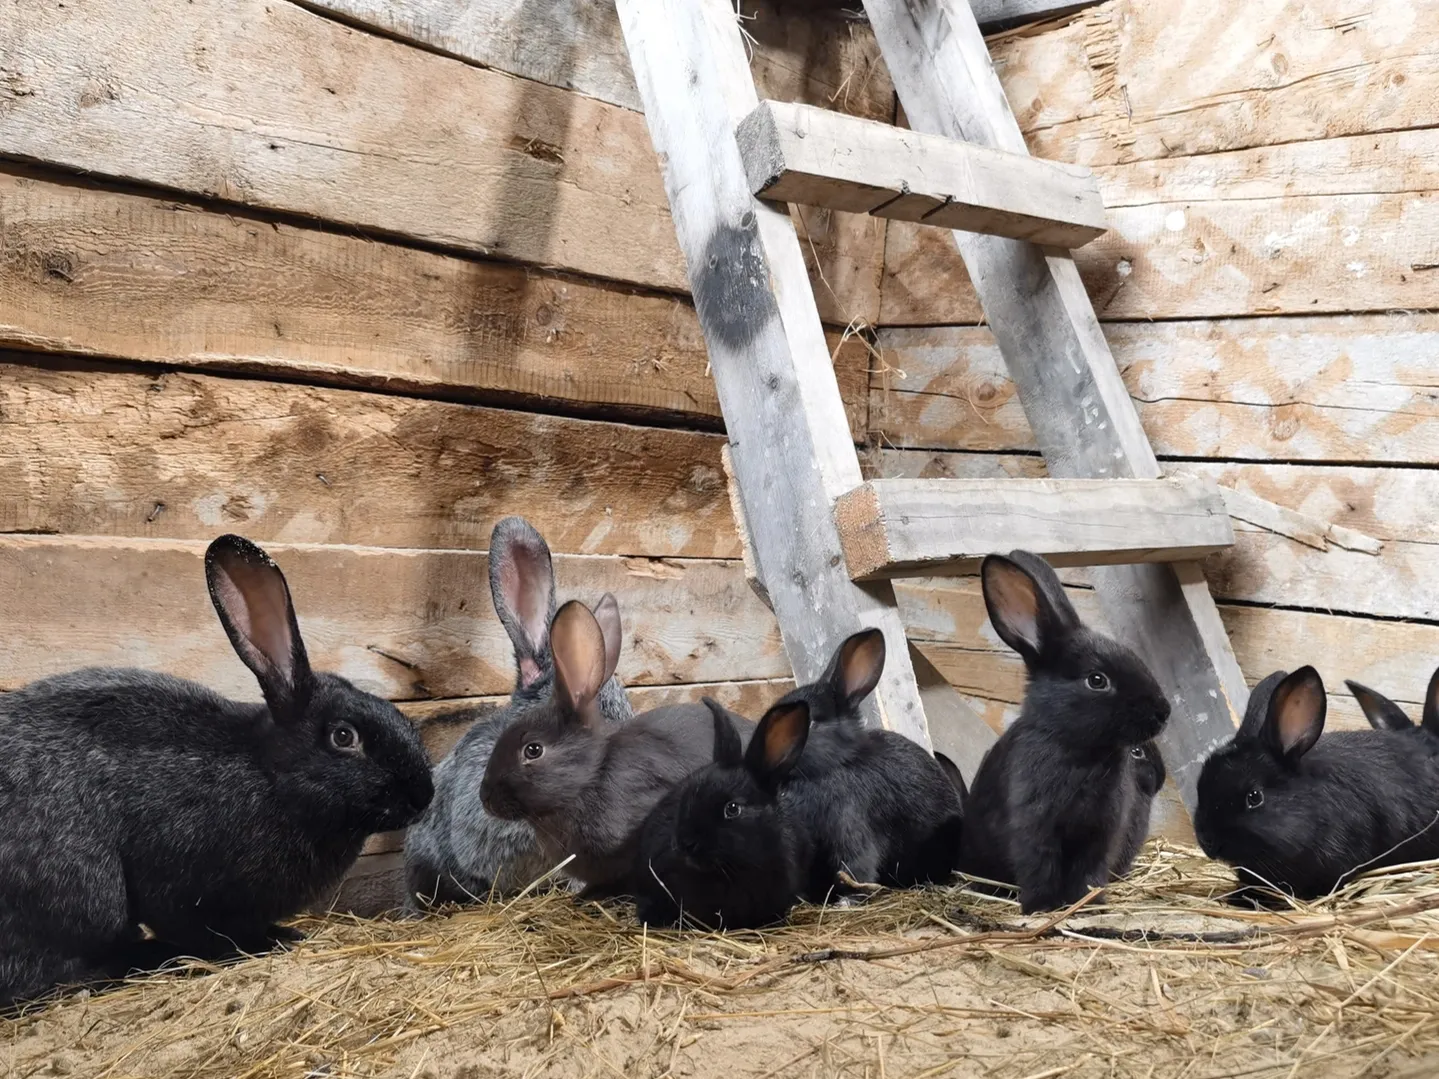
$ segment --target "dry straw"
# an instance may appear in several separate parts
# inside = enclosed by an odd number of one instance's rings
[[[645,932],[622,905],[581,904],[556,892],[415,921],[367,921],[336,917],[301,922],[311,938],[294,950],[215,969],[201,967],[140,979],[107,994],[73,994],[0,1027],[0,1075],[291,1077],[395,1075],[404,1077],[595,1076],[984,1076],[1019,1079],[1099,1075],[1192,1078],[1439,1075],[1439,864],[1401,868],[1359,879],[1330,900],[1281,912],[1238,911],[1219,899],[1233,883],[1226,869],[1185,848],[1153,843],[1129,880],[1059,916],[1021,918],[1014,903],[955,888],[880,893],[851,908],[804,908],[781,930],[729,934]]]

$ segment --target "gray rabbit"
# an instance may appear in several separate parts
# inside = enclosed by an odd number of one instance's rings
[[[619,647],[618,612],[609,596],[593,611],[575,600],[562,605],[550,624],[550,643],[556,673],[546,700],[525,705],[499,735],[480,788],[485,807],[492,815],[533,824],[550,865],[573,855],[565,874],[585,885],[585,895],[614,894],[628,883],[642,824],[654,804],[693,771],[712,761],[714,719],[711,709],[702,703],[665,706],[645,712],[618,726],[603,719],[597,697],[612,675]],[[732,715],[742,745],[749,740],[755,725]]]
[[[520,820],[501,820],[484,811],[479,789],[497,740],[518,714],[549,696],[555,673],[548,628],[556,610],[555,582],[550,551],[540,534],[523,518],[512,517],[499,521],[492,532],[489,555],[489,579],[494,608],[514,647],[517,680],[509,703],[490,718],[475,722],[433,772],[436,795],[426,815],[409,831],[406,841],[406,909],[413,913],[435,903],[474,902],[492,895],[514,894],[554,867],[541,851],[532,825]],[[634,717],[621,683],[611,676],[599,694],[599,711],[606,722],[618,725]],[[471,719],[472,709],[438,717],[438,721]],[[604,614],[618,625],[618,612],[610,598]],[[613,661],[618,661],[619,633],[615,633]]]

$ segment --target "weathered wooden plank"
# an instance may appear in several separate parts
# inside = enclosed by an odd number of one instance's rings
[[[720,416],[697,319],[689,302],[530,271],[508,264],[466,260],[349,236],[205,210],[198,205],[88,188],[0,171],[0,346],[182,366],[247,371],[290,379],[576,411],[718,423]],[[853,434],[865,438],[868,353],[862,340],[828,338]]]
[[[1339,526],[1379,541],[1378,553],[1348,539],[1348,546],[1326,540],[1318,545],[1280,530],[1267,530],[1246,521],[1234,521],[1234,546],[1209,557],[1203,564],[1213,593],[1218,600],[1326,610],[1391,618],[1439,620],[1439,562],[1434,558],[1439,532],[1431,507],[1439,503],[1439,471],[1401,468],[1268,465],[1185,462],[1177,468],[1263,499],[1277,509],[1294,511],[1315,524]],[[866,456],[866,472],[873,477],[980,480],[1044,475],[1039,457],[986,454],[879,451]],[[1064,571],[1066,581],[1089,583],[1084,571]]]
[[[1098,313],[1106,319],[1199,318],[1385,310],[1429,307],[1434,289],[1430,267],[1439,261],[1439,205],[1426,193],[1360,193],[1262,198],[1226,197],[1203,202],[1172,199],[1162,187],[1152,191],[1152,202],[1137,206],[1109,205],[1110,231],[1075,254],[1075,261]],[[911,223],[895,222],[888,229],[882,324],[972,323],[973,301],[962,286],[951,296],[960,260],[938,237]],[[1277,158],[1277,151],[1247,151]],[[1106,178],[1100,173],[1101,192],[1107,191]]]
[[[1341,729],[1369,726],[1342,683],[1346,677],[1373,685],[1407,706],[1421,705],[1429,677],[1439,661],[1439,625],[1383,621],[1349,616],[1221,603],[1218,607],[1250,685],[1275,668],[1293,669],[1309,663],[1318,667],[1329,691],[1330,720]],[[968,700],[995,702],[994,719],[1012,718],[1023,695],[1024,671],[1022,662],[998,640],[988,622],[978,579],[954,578],[941,581],[904,581],[896,586],[903,614],[916,645]],[[1105,627],[1102,608],[1089,588],[1067,589],[1083,619]]]
[[[171,9],[95,0],[84,5],[11,5],[0,57],[10,88],[0,129],[0,156],[25,158],[491,255],[664,289],[684,290],[684,269],[642,117],[631,110],[456,60],[355,29],[288,2],[200,0]],[[875,319],[881,238],[879,222],[863,222],[858,234],[838,229],[835,251],[817,247],[826,282],[822,309],[833,323]]]
[[[0,363],[0,531],[211,539],[220,530],[239,530],[254,540],[425,548],[486,548],[495,521],[516,513],[530,518],[556,552],[730,559],[740,556],[720,461],[723,436],[556,417],[393,396],[172,372],[154,375],[99,369],[55,369]]]
[[[756,565],[773,605],[796,680],[811,680],[824,670],[840,627],[868,624],[882,628],[888,642],[888,662],[876,695],[865,706],[866,718],[928,745],[926,723],[893,599],[884,587],[866,593],[848,581],[829,508],[834,498],[860,481],[857,457],[844,432],[840,397],[820,339],[820,323],[802,266],[799,242],[787,212],[752,198],[734,135],[736,123],[758,104],[733,8],[724,0],[619,1],[620,19],[656,151],[664,163],[664,178],[680,243],[688,258],[693,289],[722,405]]]
[[[100,537],[0,536],[0,639],[7,643],[0,690],[83,665],[135,665],[196,679],[239,699],[259,699],[255,679],[237,659],[217,621],[202,582],[204,542]],[[507,693],[514,683],[512,647],[490,604],[486,555],[476,552],[273,544],[266,546],[286,572],[313,665],[342,674],[364,688],[393,698],[460,697]],[[554,560],[560,594],[593,600],[607,590],[618,596],[625,624],[620,676],[635,685],[785,678],[790,674],[773,618],[746,587],[740,562],[557,555]]]
[[[304,5],[474,63],[546,84],[571,89],[626,108],[642,110],[614,6],[583,0],[471,0],[459,5],[439,0],[303,0]],[[836,103],[844,111],[886,121],[893,116],[893,89],[867,26],[836,22],[833,2],[796,14],[794,4],[752,0],[744,5],[745,25],[752,48],[751,64],[759,90],[768,98]]]
[[[1160,473],[1072,260],[1045,249],[1002,238],[955,232],[953,238],[967,264],[1051,474],[1059,478],[1155,478]],[[1229,737],[1237,708],[1247,690],[1197,563],[1100,567],[1090,572],[1116,634],[1143,656],[1175,706],[1161,743],[1175,781],[1191,808],[1199,766],[1211,747]],[[896,0],[866,0],[865,9],[887,59],[908,118],[916,129],[1014,152],[1026,151],[972,14],[961,0],[933,0],[921,7]]]
[[[1433,102],[1439,91],[1439,32],[1428,0],[1397,0],[1357,5],[1346,0],[1315,0],[1298,8],[1285,0],[1220,0],[1190,4],[1154,3],[1149,0],[1115,0],[1087,10],[1070,25],[1041,34],[1009,37],[993,43],[996,65],[1016,116],[1036,155],[1095,164],[1211,153],[1233,149],[1433,126]]]
[[[1086,566],[1194,560],[1232,545],[1235,537],[1218,487],[1191,479],[888,479],[870,480],[836,501],[835,516],[849,571],[855,580],[974,574],[986,554],[1018,548],[1039,554],[1056,566]]]
[[[1439,315],[1407,312],[1387,315],[1124,324],[1108,323],[1103,329],[1156,454],[1177,456],[1431,464],[1439,461],[1439,413],[1433,357],[1439,350]],[[986,327],[887,328],[878,335],[884,362],[875,366],[871,392],[871,425],[884,443],[898,447],[985,450],[1033,450],[1034,440],[991,331]]]
[[[1105,231],[1105,212],[1092,174],[1086,169],[975,146],[802,104],[764,101],[740,123],[736,133],[752,191],[757,197],[952,229],[961,229],[1069,248],[1081,246]]]

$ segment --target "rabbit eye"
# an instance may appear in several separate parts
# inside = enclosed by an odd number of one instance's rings
[[[544,746],[540,743],[536,742],[532,742],[525,745],[523,751],[524,758],[527,760],[535,760],[541,757],[544,752]]]
[[[1258,808],[1264,804],[1264,794],[1262,790],[1256,789],[1248,792],[1245,799],[1246,808],[1253,809]]]
[[[1104,691],[1110,688],[1110,681],[1107,675],[1099,671],[1095,671],[1088,674],[1086,678],[1086,684],[1091,690],[1098,691]]]
[[[342,722],[331,727],[329,733],[329,740],[332,747],[343,752],[352,752],[360,748],[360,736],[352,725]]]
[[[1131,749],[1131,756],[1137,760],[1145,760],[1147,755],[1143,746],[1136,746]]]
[[[742,811],[742,807],[737,802],[731,801],[724,806],[723,814],[726,819],[733,819],[739,817]]]

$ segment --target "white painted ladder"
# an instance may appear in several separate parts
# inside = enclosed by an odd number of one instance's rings
[[[1030,158],[966,0],[863,0],[912,131],[800,105],[758,101],[732,0],[615,0],[664,179],[727,428],[738,521],[753,574],[775,613],[797,681],[818,677],[839,637],[865,623],[883,629],[890,658],[868,719],[948,752],[969,778],[995,736],[906,640],[889,578],[971,571],[984,553],[1023,547],[1063,565],[1092,565],[1095,588],[1112,631],[1144,657],[1176,707],[1161,744],[1170,769],[1191,809],[1198,768],[1210,748],[1227,738],[1248,693],[1196,559],[1234,541],[1218,491],[1197,481],[1164,480],[1066,247],[1084,243],[1106,227],[1098,189],[1088,170]],[[1047,465],[1051,480],[863,480],[787,201],[966,230],[953,233]]]

